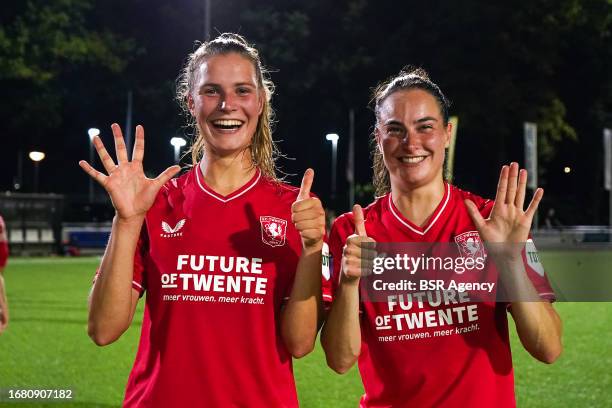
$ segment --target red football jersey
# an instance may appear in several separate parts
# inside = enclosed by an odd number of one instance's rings
[[[140,342],[134,365],[127,384],[124,407],[298,407],[291,357],[280,336],[280,308],[290,295],[301,247],[301,239],[291,220],[291,205],[297,197],[298,189],[269,180],[258,171],[251,180],[238,190],[227,196],[218,195],[205,184],[198,165],[190,172],[167,183],[160,191],[153,206],[148,212],[136,253],[132,287],[147,295]]]
[[[7,240],[5,224],[1,215],[0,218],[0,269],[4,268],[7,263],[9,252],[8,242]]]
[[[419,299],[413,297],[400,308],[397,301],[366,301],[363,296],[366,277],[361,282],[361,327],[362,347],[358,363],[365,391],[361,399],[361,407],[431,407],[435,406],[456,407],[514,407],[515,403],[512,361],[508,335],[507,304],[493,301],[475,302],[456,292],[456,298],[445,299],[442,292],[428,291]],[[389,194],[379,198],[364,210],[366,234],[379,243],[393,242],[452,243],[460,246],[463,236],[479,240],[476,229],[463,202],[467,198],[473,200],[486,219],[494,203],[445,183],[445,195],[425,226],[420,227],[405,219],[393,203]],[[333,289],[337,289],[343,247],[348,236],[354,233],[353,213],[346,213],[336,219],[331,231],[329,243],[333,264]],[[554,295],[539,263],[526,263],[527,273],[541,297],[552,299]]]

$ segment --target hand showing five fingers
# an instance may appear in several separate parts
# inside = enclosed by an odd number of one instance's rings
[[[145,176],[143,169],[142,162],[144,155],[144,129],[140,125],[136,127],[136,137],[131,161],[129,161],[126,147],[120,126],[116,123],[111,126],[114,138],[117,158],[117,165],[112,159],[98,136],[94,137],[93,142],[107,175],[97,170],[84,160],[79,161],[79,166],[101,185],[108,193],[119,218],[126,221],[143,217],[152,205],[159,190],[164,184],[180,171],[180,167],[176,165],[168,168],[155,179],[150,179]]]
[[[543,191],[540,187],[536,190],[527,210],[523,210],[525,198],[527,179],[527,171],[523,169],[519,171],[519,165],[512,162],[510,166],[503,166],[501,171],[494,205],[489,218],[485,220],[482,216],[473,202],[469,200],[465,201],[467,209],[482,239],[487,243],[495,243],[518,244],[523,243],[527,240],[535,212],[543,195]],[[510,249],[511,254],[506,255],[520,255],[521,245],[506,245],[504,249]]]

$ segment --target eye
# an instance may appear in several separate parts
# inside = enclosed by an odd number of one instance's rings
[[[236,91],[238,95],[246,95],[251,93],[252,92],[250,88],[246,87],[238,87]]]
[[[214,87],[206,87],[202,89],[202,94],[208,96],[213,96],[218,94],[218,90]]]
[[[432,124],[424,124],[418,128],[420,129],[418,130],[424,131],[428,131],[433,129],[434,128]]]
[[[387,129],[387,133],[390,135],[398,135],[403,134],[403,128],[399,127],[388,127]]]

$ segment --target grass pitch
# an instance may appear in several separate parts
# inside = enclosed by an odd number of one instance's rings
[[[16,403],[0,402],[0,406],[31,407],[115,407],[121,404],[125,385],[136,350],[142,316],[142,301],[132,326],[115,344],[102,348],[95,346],[86,335],[87,308],[86,301],[93,273],[98,261],[94,258],[26,258],[11,260],[5,274],[11,313],[11,320],[7,332],[0,337],[0,388],[59,389],[70,388],[74,390],[74,401],[69,403]],[[612,333],[612,305],[608,303],[559,303],[555,305],[564,320],[564,354],[554,365],[547,366],[534,360],[522,349],[511,324],[514,365],[518,406],[544,407],[612,406]],[[356,368],[341,377],[327,368],[319,345],[313,354],[295,362],[295,372],[301,407],[356,407],[363,390]],[[551,276],[556,271],[564,271],[576,263],[576,254],[570,252],[556,253],[542,253],[543,263]],[[601,266],[603,261],[596,255],[586,257]]]

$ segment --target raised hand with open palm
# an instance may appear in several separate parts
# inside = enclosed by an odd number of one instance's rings
[[[543,195],[543,191],[540,187],[536,190],[528,208],[524,211],[524,204],[526,192],[527,176],[527,170],[519,170],[518,164],[513,162],[508,166],[503,166],[500,175],[494,206],[488,219],[484,219],[472,201],[466,199],[465,204],[482,240],[488,244],[489,252],[495,256],[502,256],[508,258],[518,258],[528,237],[531,226],[535,213]]]
[[[98,136],[94,137],[93,142],[106,173],[101,172],[93,168],[91,164],[83,160],[79,162],[80,167],[102,186],[108,193],[118,216],[120,220],[126,221],[143,218],[145,214],[152,205],[159,190],[164,184],[180,171],[180,167],[176,165],[169,167],[157,177],[152,179],[146,177],[143,170],[144,144],[144,129],[139,124],[136,128],[136,137],[131,162],[128,158],[128,154],[120,126],[114,122],[112,126],[117,160],[117,165]]]

